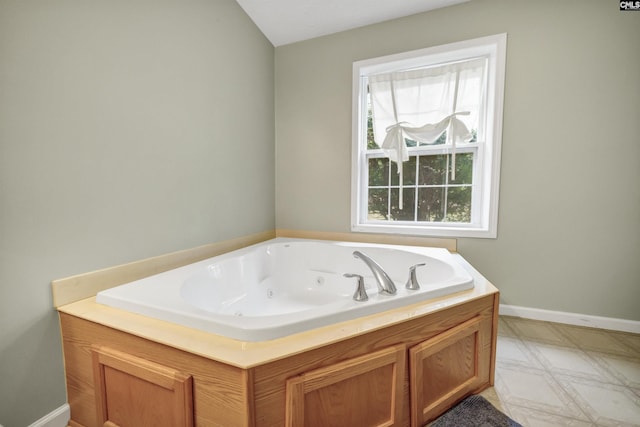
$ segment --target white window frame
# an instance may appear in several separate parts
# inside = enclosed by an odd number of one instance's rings
[[[354,62],[353,67],[352,171],[351,222],[351,231],[419,235],[441,237],[470,237],[497,238],[501,146],[506,54],[506,33],[490,36],[392,55]],[[472,199],[472,223],[393,221],[376,221],[368,219],[367,205],[368,201],[368,159],[373,152],[367,149],[367,75],[403,70],[474,58],[485,55],[488,59],[485,140],[474,144],[460,144],[455,151],[461,153],[472,147],[477,150],[474,168]],[[442,150],[442,146],[420,147],[419,151],[424,152]]]

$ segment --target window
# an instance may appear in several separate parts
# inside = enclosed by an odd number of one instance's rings
[[[496,237],[505,58],[506,52],[506,33],[379,58],[354,62],[352,186],[352,230],[357,231],[456,237]]]

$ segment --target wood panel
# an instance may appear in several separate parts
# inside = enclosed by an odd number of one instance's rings
[[[346,425],[356,425],[364,427],[382,427],[395,426],[402,417],[402,406],[405,365],[405,346],[399,345],[311,371],[291,378],[286,381],[286,427],[304,426],[309,427],[338,427]]]
[[[487,344],[489,348],[483,348],[482,351],[484,352],[488,352],[490,356],[489,363],[490,370],[489,373],[489,385],[494,386],[495,376],[496,354],[498,333],[499,321],[499,315],[500,293],[496,292],[493,296],[494,301],[493,306],[491,331],[491,335],[490,342]]]
[[[72,316],[60,312],[63,341],[68,400],[71,410],[71,420],[78,425],[86,427],[103,427],[97,422],[96,390],[93,372],[93,345],[98,344],[153,362],[158,363],[189,374],[193,377],[193,399],[196,425],[233,427],[237,426],[246,427],[255,425],[253,418],[253,385],[252,372],[220,363],[150,341]]]
[[[479,379],[474,392],[480,391],[492,382],[495,342],[496,338],[492,328],[497,321],[497,295],[490,294],[422,315],[408,312],[408,320],[399,318],[393,323],[373,329],[359,335],[308,348],[304,351],[292,352],[285,357],[273,360],[245,369],[236,367],[120,331],[62,312],[60,316],[63,338],[68,397],[72,419],[70,424],[85,427],[97,427],[92,357],[92,344],[98,344],[190,374],[193,378],[195,424],[205,426],[245,427],[254,426],[265,427],[285,425],[286,383],[292,377],[376,352],[391,347],[400,346],[406,349],[436,336],[472,319],[479,319],[477,375]],[[395,425],[408,427],[410,422],[409,375],[406,367],[401,375],[402,387],[401,414]],[[265,347],[247,345],[245,351],[255,352]],[[388,376],[387,368],[381,367],[375,376]],[[190,340],[203,339],[202,335],[194,335]],[[277,345],[282,340],[275,340],[272,345]],[[340,392],[339,385],[334,391]]]
[[[98,425],[110,425],[114,427],[193,427],[193,417],[192,377],[174,369],[106,347],[94,346],[92,351]]]
[[[488,367],[482,370],[480,363],[486,364],[487,357],[480,355],[482,347],[482,340],[480,336],[482,318],[477,316],[431,339],[425,341],[409,349],[410,382],[411,398],[411,427],[421,426],[443,412],[457,401],[477,388],[489,379],[480,376]]]
[[[381,349],[400,344],[408,348],[450,329],[468,320],[479,316],[482,320],[483,328],[491,328],[492,321],[493,297],[489,296],[419,318],[413,319],[337,343],[312,350],[264,365],[255,368],[254,377],[255,409],[256,425],[263,427],[279,427],[285,424],[285,414],[282,408],[282,403],[285,399],[285,383],[289,377],[337,363],[344,360],[372,353]],[[408,375],[405,375],[404,394],[403,403],[404,407],[402,420],[398,425],[409,426],[410,419]],[[483,360],[484,366],[480,366],[479,376],[487,381],[481,384],[476,391],[488,386],[489,359]],[[490,340],[481,342],[482,351],[487,352],[486,358],[490,358]]]

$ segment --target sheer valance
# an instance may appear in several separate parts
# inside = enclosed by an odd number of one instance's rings
[[[387,157],[393,161],[399,163],[410,160],[404,136],[421,143],[431,144],[438,140],[443,133],[447,130],[447,139],[452,145],[455,150],[456,143],[462,142],[468,142],[474,137],[463,121],[455,117],[461,115],[470,115],[469,111],[454,113],[446,117],[439,122],[434,124],[428,123],[420,127],[412,127],[408,123],[404,122],[397,123],[386,128],[386,135],[381,146]]]
[[[373,121],[374,140],[389,159],[397,163],[402,188],[402,163],[409,159],[405,138],[413,140],[420,144],[434,144],[446,130],[447,143],[451,147],[452,159],[451,176],[455,180],[455,144],[472,141],[473,136],[470,129],[478,129],[480,105],[484,101],[483,97],[487,58],[475,59],[433,67],[372,75],[368,76],[369,91],[371,98],[371,110]],[[402,192],[400,192],[400,207],[402,210]]]

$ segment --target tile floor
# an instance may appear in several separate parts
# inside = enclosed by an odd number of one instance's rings
[[[640,426],[640,335],[501,316],[499,322],[495,386],[484,391],[482,395],[498,408],[525,427],[572,426]]]

